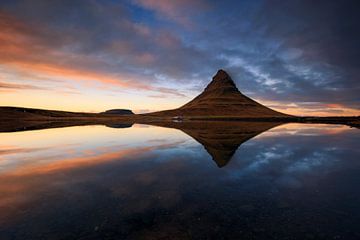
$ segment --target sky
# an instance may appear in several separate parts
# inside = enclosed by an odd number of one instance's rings
[[[360,115],[360,67],[360,1],[324,1],[293,0],[287,1],[273,0],[269,1],[245,0],[240,1],[172,0],[101,0],[60,0],[49,1],[43,0],[20,1],[16,0],[0,0],[0,105],[89,112],[97,112],[115,108],[132,109],[136,114],[179,107],[198,95],[209,82],[218,69],[224,69],[230,74],[241,92],[268,106],[285,113],[301,115]]]

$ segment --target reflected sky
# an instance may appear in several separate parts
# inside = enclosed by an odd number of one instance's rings
[[[220,168],[214,160],[203,141],[198,142],[183,130],[135,124],[132,128],[110,128],[103,126],[87,126],[9,133],[1,133],[0,158],[0,239],[162,239],[284,239],[359,239],[360,233],[357,228],[360,222],[359,192],[360,173],[359,130],[339,125],[284,124],[257,135],[251,132],[252,138],[241,143],[229,162]],[[225,142],[219,140],[217,146]]]

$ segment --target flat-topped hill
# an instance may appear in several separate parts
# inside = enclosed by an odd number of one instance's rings
[[[100,113],[103,114],[121,115],[131,115],[135,114],[131,111],[133,110],[125,109],[112,109],[108,110],[104,112]]]

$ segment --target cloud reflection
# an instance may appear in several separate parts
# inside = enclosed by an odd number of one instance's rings
[[[98,126],[86,127],[74,127],[62,129],[64,136],[56,135],[56,129],[0,135],[10,142],[2,149],[7,149],[10,145],[20,149],[28,144],[27,148],[36,147],[46,139],[49,145],[66,141],[72,144],[51,148],[59,156],[47,160],[49,150],[37,151],[31,165],[20,159],[35,153],[20,153],[17,157],[12,154],[2,156],[6,158],[11,156],[16,165],[3,170],[0,174],[0,228],[5,236],[20,234],[26,231],[30,236],[38,234],[41,229],[50,229],[55,238],[80,231],[94,238],[103,231],[115,231],[118,236],[130,236],[134,238],[142,238],[146,233],[155,238],[164,234],[174,234],[181,231],[181,226],[205,227],[212,230],[215,223],[226,217],[241,225],[241,219],[232,219],[237,216],[258,217],[257,208],[261,209],[262,215],[266,220],[262,227],[272,229],[270,219],[274,220],[278,213],[271,209],[287,209],[289,204],[294,204],[302,210],[287,226],[299,226],[311,209],[305,207],[296,201],[306,201],[308,205],[322,211],[322,201],[330,196],[342,197],[338,191],[353,178],[346,179],[346,175],[354,177],[351,169],[360,169],[357,159],[360,153],[356,146],[359,140],[358,130],[331,125],[322,131],[320,125],[303,125],[296,124],[279,126],[244,143],[239,147],[231,161],[224,168],[218,169],[202,146],[183,133],[172,129],[153,127],[136,127],[121,129],[115,129]],[[73,223],[80,222],[78,230],[70,227],[63,231],[68,221]],[[323,189],[317,200],[311,201],[312,191],[317,191]],[[328,188],[327,183],[337,179],[339,186],[335,188]],[[32,142],[20,140],[33,134],[36,138]],[[332,228],[324,227],[330,231],[337,231],[337,227]],[[85,228],[98,228],[100,233]],[[65,220],[63,216],[64,211],[68,213]],[[325,204],[327,213],[330,206]],[[207,234],[217,234],[211,230]],[[308,134],[300,134],[303,130]],[[200,225],[193,224],[196,220]],[[229,230],[223,234],[230,234]]]

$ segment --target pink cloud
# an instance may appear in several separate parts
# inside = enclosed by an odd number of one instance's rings
[[[148,53],[143,53],[139,55],[136,55],[134,58],[134,59],[136,63],[140,64],[145,65],[155,62],[156,58],[156,56],[152,54]]]
[[[191,12],[203,11],[208,9],[209,5],[203,1],[183,0],[160,0],[162,1],[156,0],[134,0],[133,2],[138,5],[142,7],[153,11],[160,16],[174,21],[182,25],[187,27],[191,27],[192,25],[189,14]]]
[[[0,89],[11,89],[16,90],[25,89],[42,90],[46,89],[45,88],[37,86],[25,84],[18,84],[12,83],[0,82]]]
[[[141,81],[134,75],[123,73],[118,73],[114,74],[104,71],[103,72],[92,68],[102,62],[89,56],[61,51],[61,49],[56,49],[47,41],[53,41],[53,38],[46,38],[55,33],[43,26],[31,25],[19,20],[4,12],[0,11],[0,27],[3,31],[0,31],[0,64],[14,69],[21,74],[21,77],[34,76],[45,76],[49,79],[61,77],[93,86],[92,84],[97,82],[102,84],[124,88],[158,92],[178,96],[184,96],[176,90],[154,86],[147,82]],[[116,41],[109,47],[121,56],[128,58],[127,61],[142,65],[147,65],[152,63],[156,60],[156,56],[147,52],[132,53],[133,47],[132,42],[124,41]],[[6,82],[0,82],[0,88],[6,92],[14,90],[25,89],[41,89],[38,87],[27,84],[20,84],[10,83]],[[149,30],[144,26],[140,24],[134,24],[135,28],[138,33],[143,36],[150,34]],[[54,36],[60,37],[55,34]]]

